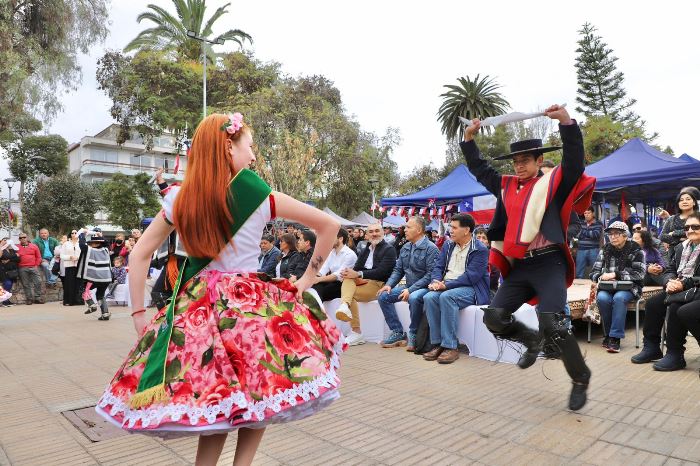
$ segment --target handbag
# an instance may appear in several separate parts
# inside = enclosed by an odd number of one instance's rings
[[[55,260],[51,269],[51,273],[56,276],[59,275],[60,269],[60,263],[57,259],[56,262]]]
[[[679,292],[671,294],[667,294],[666,298],[664,299],[664,303],[667,305],[675,303],[679,303],[683,304],[700,299],[700,287],[693,287],[686,290]]]
[[[6,277],[9,279],[13,280],[17,280],[19,275],[18,273],[18,269],[11,269],[13,270],[8,270],[6,273]]]
[[[598,282],[598,290],[605,291],[613,291],[611,292],[620,291],[631,291],[634,287],[634,282],[630,281],[619,281],[613,280],[611,281],[602,281]]]
[[[597,304],[597,292],[598,286],[596,283],[592,283],[588,299],[586,303],[585,311],[581,319],[582,320],[588,322],[594,323],[598,325],[601,323],[601,316]]]

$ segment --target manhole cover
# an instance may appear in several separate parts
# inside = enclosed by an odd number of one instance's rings
[[[69,421],[92,442],[97,442],[122,436],[127,434],[127,432],[113,425],[103,418],[95,411],[94,406],[90,406],[84,408],[72,410],[64,411],[61,414]]]

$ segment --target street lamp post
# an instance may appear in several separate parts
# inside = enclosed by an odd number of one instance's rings
[[[11,192],[12,188],[17,180],[11,177],[9,178],[4,179],[8,187],[8,213],[9,229],[10,234],[12,230],[12,215],[11,196]]]
[[[376,203],[375,188],[376,186],[379,182],[378,178],[374,177],[372,177],[367,180],[370,185],[372,189],[372,214],[376,219],[376,213],[375,215],[376,210],[374,204]]]
[[[204,44],[205,42],[213,45],[223,45],[225,41],[221,39],[214,41],[209,40],[199,35],[194,31],[188,30],[186,34],[189,38],[200,41],[201,45],[202,58],[203,62],[203,120],[207,115],[206,87],[207,56],[205,52]]]

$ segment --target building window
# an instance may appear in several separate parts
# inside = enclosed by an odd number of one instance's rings
[[[94,161],[110,163],[118,163],[118,152],[113,150],[109,150],[93,148],[91,150],[91,159]]]

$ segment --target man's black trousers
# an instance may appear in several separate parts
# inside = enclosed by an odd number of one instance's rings
[[[540,331],[546,342],[553,341],[558,345],[562,353],[562,359],[569,376],[576,382],[587,383],[590,377],[590,370],[586,365],[577,342],[568,329],[562,331],[562,321],[567,300],[566,280],[567,263],[563,251],[555,251],[546,254],[514,261],[510,274],[501,285],[491,303],[491,307],[503,309],[508,316],[516,311],[525,303],[534,297],[538,296],[538,316]]]

